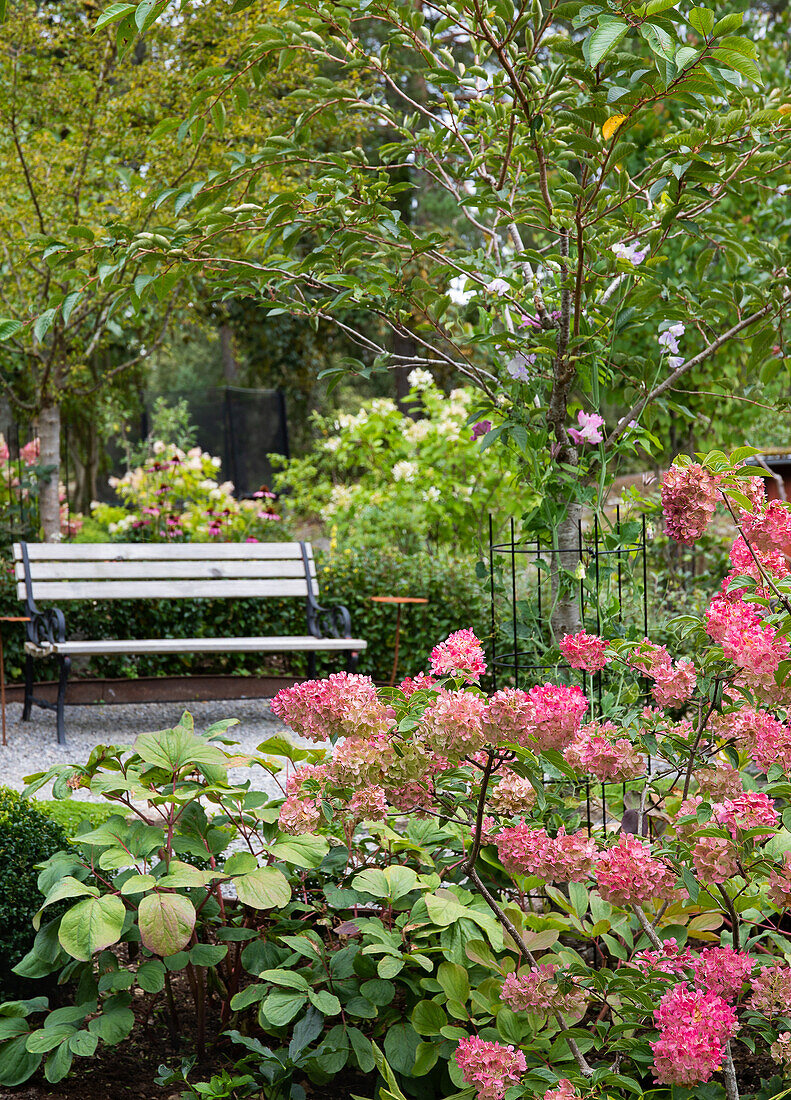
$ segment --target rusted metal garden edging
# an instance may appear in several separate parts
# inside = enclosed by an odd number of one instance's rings
[[[198,676],[74,679],[69,683],[69,703],[78,705],[110,703],[171,702],[209,701],[227,699],[271,698],[281,689],[302,681],[306,677],[276,676],[207,676]],[[38,684],[36,691],[46,699],[56,700],[59,682],[50,681]],[[24,684],[9,684],[6,689],[7,703],[24,702]]]

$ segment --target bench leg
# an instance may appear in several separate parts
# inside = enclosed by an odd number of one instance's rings
[[[314,679],[316,675],[316,658],[314,652],[308,652],[307,657],[308,678]]]
[[[57,738],[59,744],[66,744],[65,727],[65,720],[64,715],[66,690],[71,661],[69,657],[60,657],[60,672],[57,701]]]
[[[359,659],[359,653],[352,651],[348,651],[346,659],[346,672],[353,673],[356,671]]]
[[[33,660],[30,655],[26,655],[25,660],[25,689],[23,710],[22,717],[22,721],[29,721],[31,715],[33,688]]]

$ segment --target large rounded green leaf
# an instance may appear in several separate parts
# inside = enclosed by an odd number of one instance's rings
[[[58,933],[59,942],[66,952],[76,959],[86,962],[97,952],[116,943],[120,938],[125,918],[125,906],[120,898],[112,895],[87,898],[68,910],[61,921]]]
[[[173,955],[186,946],[192,935],[196,919],[196,911],[189,898],[176,893],[152,893],[143,898],[138,906],[138,922],[143,945],[155,954],[162,956]]]
[[[42,1055],[29,1053],[26,1047],[27,1034],[24,1033],[0,1046],[0,1085],[11,1087],[21,1084],[33,1074],[41,1063]]]
[[[285,906],[291,898],[291,889],[285,876],[276,868],[263,867],[234,879],[239,900],[244,904],[257,909],[267,909]]]

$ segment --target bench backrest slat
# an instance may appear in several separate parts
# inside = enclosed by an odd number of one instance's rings
[[[58,602],[81,599],[147,599],[271,597],[307,597],[309,587],[299,543],[248,544],[27,544],[33,599]],[[14,545],[17,592],[20,599],[26,599],[25,572],[21,544]],[[311,548],[306,545],[311,591],[318,596],[316,570]]]

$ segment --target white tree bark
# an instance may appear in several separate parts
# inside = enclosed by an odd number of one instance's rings
[[[40,442],[40,465],[51,469],[47,480],[42,480],[39,487],[39,505],[40,519],[44,541],[53,543],[61,538],[59,488],[61,421],[59,406],[50,405],[42,408],[38,421],[38,431]]]
[[[579,595],[579,582],[567,574],[576,571],[580,563],[582,505],[573,501],[567,505],[565,516],[558,524],[556,530],[557,543],[550,555],[550,575],[552,599],[551,625],[555,640],[560,641],[565,633],[572,634],[582,629]]]

